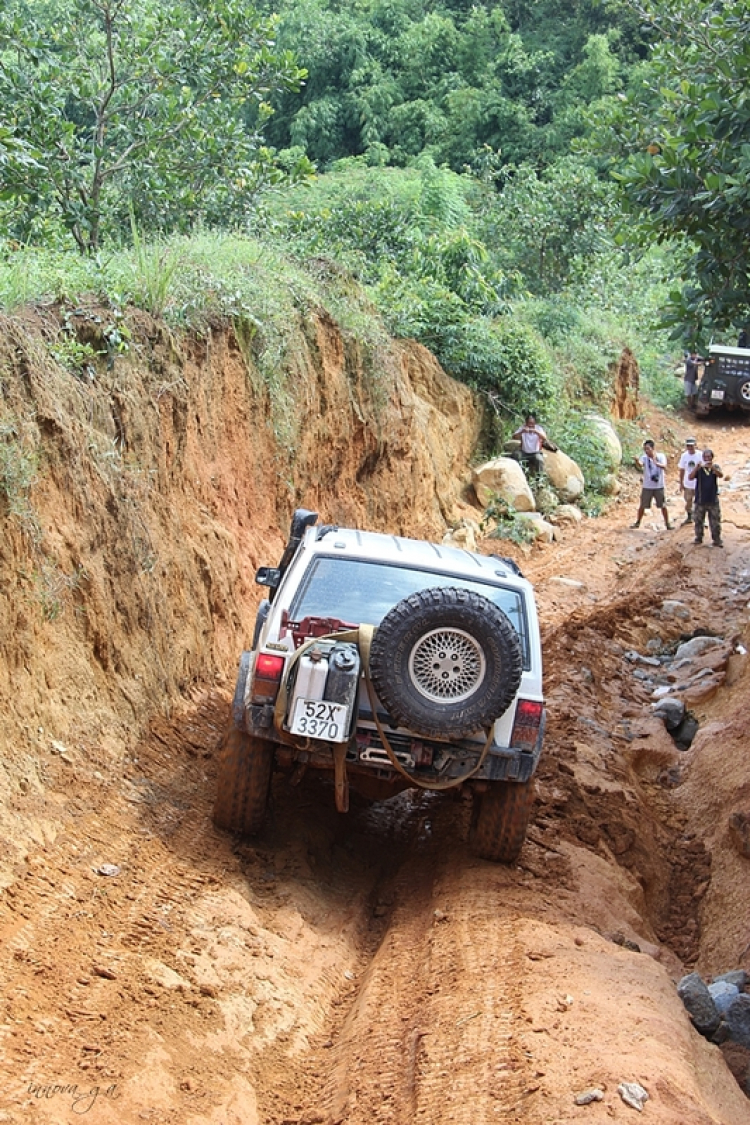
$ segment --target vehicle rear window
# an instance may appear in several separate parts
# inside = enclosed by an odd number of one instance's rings
[[[750,357],[718,356],[716,357],[711,357],[721,375],[730,376],[747,376],[750,372]]]
[[[519,635],[525,668],[530,668],[530,659],[524,597],[517,590],[485,581],[475,581],[433,571],[354,559],[319,556],[312,560],[289,608],[290,620],[300,621],[309,616],[331,617],[356,625],[363,623],[377,625],[395,604],[410,594],[432,587],[454,587],[466,589],[486,597],[504,612]]]

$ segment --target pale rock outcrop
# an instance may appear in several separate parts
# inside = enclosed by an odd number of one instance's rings
[[[600,489],[603,494],[607,496],[617,496],[621,490],[621,486],[617,476],[613,473],[608,473],[603,477],[600,485]]]
[[[577,499],[583,492],[585,487],[583,474],[576,462],[560,449],[556,452],[543,451],[544,469],[551,487],[561,501],[565,502]],[[511,439],[505,442],[504,449],[506,454],[510,457],[516,458],[520,450],[520,441]]]
[[[523,469],[519,463],[511,458],[500,456],[472,470],[472,482],[479,504],[485,509],[497,495],[518,512],[529,512],[535,510],[535,501]]]
[[[599,415],[593,414],[587,414],[586,419],[593,427],[603,441],[606,464],[609,469],[616,470],[622,462],[622,446],[619,438],[611,422]]]
[[[584,479],[582,471],[575,461],[559,449],[557,452],[544,452],[544,465],[545,471],[553,488],[564,503],[574,501],[584,493]]]
[[[477,538],[480,534],[479,524],[472,520],[462,519],[455,527],[446,532],[442,539],[442,543],[476,553],[477,549]]]

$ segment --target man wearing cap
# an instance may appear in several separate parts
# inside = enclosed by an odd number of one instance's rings
[[[696,439],[688,436],[685,440],[685,449],[681,455],[678,464],[679,486],[685,502],[686,517],[683,523],[688,524],[693,523],[693,509],[696,483],[690,476],[691,470],[702,463],[702,453],[697,447]]]

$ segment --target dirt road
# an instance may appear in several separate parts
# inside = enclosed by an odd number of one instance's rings
[[[533,828],[518,865],[508,868],[473,859],[466,848],[468,806],[464,800],[422,794],[337,816],[330,793],[276,778],[269,827],[257,841],[241,843],[214,829],[210,819],[217,744],[227,717],[228,691],[198,696],[184,713],[157,721],[118,779],[110,777],[94,745],[61,746],[45,765],[48,795],[65,813],[65,828],[53,837],[41,831],[0,906],[1,994],[0,1122],[196,1125],[407,1125],[632,1121],[637,1113],[617,1092],[622,1082],[637,1082],[649,1092],[642,1120],[663,1125],[750,1125],[750,1105],[717,1049],[692,1030],[673,982],[693,966],[705,975],[750,965],[749,862],[732,844],[726,817],[750,804],[750,770],[745,723],[750,694],[746,657],[734,655],[719,689],[691,705],[700,727],[689,751],[678,750],[652,711],[649,687],[634,675],[627,653],[666,650],[684,637],[705,631],[750,649],[750,487],[724,488],[725,550],[694,547],[689,526],[667,533],[656,519],[629,531],[637,503],[638,477],[623,472],[624,493],[606,516],[565,532],[560,543],[517,557],[537,588],[544,632],[549,724]],[[697,428],[738,486],[750,459],[750,430],[712,421]],[[577,1105],[580,1094],[596,1089],[601,1099]],[[23,812],[33,815],[36,796],[29,792]]]

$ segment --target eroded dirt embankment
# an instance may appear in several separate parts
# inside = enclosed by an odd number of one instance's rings
[[[466,847],[468,809],[463,800],[419,795],[337,816],[330,793],[276,778],[268,827],[257,841],[242,843],[214,830],[210,818],[217,743],[224,727],[236,658],[253,623],[255,565],[275,561],[292,506],[319,506],[323,520],[350,520],[415,535],[441,536],[446,516],[463,513],[461,484],[478,424],[467,392],[448,381],[422,348],[393,351],[387,410],[369,400],[352,357],[329,322],[321,321],[305,362],[304,453],[293,467],[274,443],[269,401],[231,336],[179,347],[146,321],[139,326],[137,362],[85,386],[49,367],[31,347],[36,326],[13,327],[5,339],[4,402],[21,438],[39,436],[44,457],[31,498],[38,528],[8,515],[1,562],[3,631],[8,657],[2,688],[5,851],[0,960],[3,1002],[0,1120],[149,1122],[240,1125],[555,1123],[634,1119],[616,1088],[636,1081],[649,1091],[643,1117],[660,1125],[749,1125],[750,1106],[718,1052],[691,1028],[673,981],[692,965],[705,975],[748,965],[748,864],[730,831],[729,816],[750,806],[746,727],[750,682],[743,657],[733,657],[721,688],[692,704],[700,729],[688,752],[676,750],[625,653],[670,648],[684,635],[706,630],[748,646],[748,493],[725,494],[725,554],[691,547],[689,530],[629,529],[638,484],[625,472],[622,503],[520,560],[537,587],[544,632],[550,722],[534,821],[520,864],[508,869],[472,859]],[[747,461],[747,431],[702,428],[730,472]],[[599,1088],[603,1100],[577,1106],[576,1094]],[[314,422],[334,407],[335,433]]]
[[[446,377],[430,353],[416,344],[395,344],[375,357],[363,357],[324,314],[289,327],[292,369],[278,378],[272,399],[250,353],[226,327],[208,331],[202,339],[175,337],[143,314],[131,317],[131,351],[108,368],[105,357],[95,375],[67,372],[51,358],[66,339],[54,309],[0,322],[1,415],[4,488],[0,553],[0,627],[5,655],[0,674],[3,808],[15,803],[12,822],[3,820],[6,859],[15,858],[15,822],[25,818],[28,832],[42,839],[52,816],[42,775],[53,741],[117,760],[154,714],[165,713],[205,685],[225,685],[252,630],[259,592],[254,583],[255,567],[278,557],[295,506],[319,507],[323,519],[428,537],[443,536],[446,520],[460,514],[462,485],[481,421],[469,390]],[[94,337],[107,314],[81,307],[74,316],[80,338]],[[36,815],[34,797],[45,803]]]

